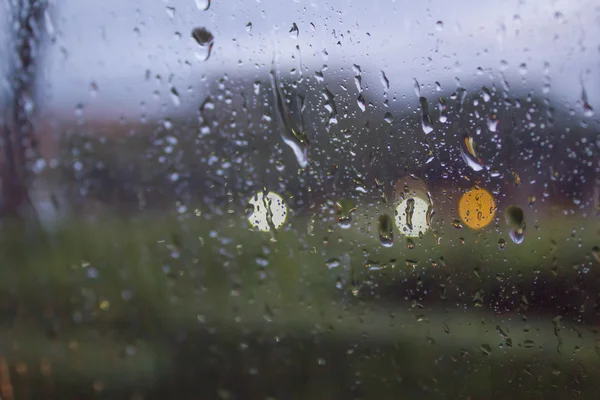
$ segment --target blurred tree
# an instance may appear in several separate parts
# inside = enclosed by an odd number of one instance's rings
[[[5,24],[7,30],[6,57],[6,80],[8,88],[3,108],[4,114],[0,123],[2,139],[2,152],[0,213],[2,217],[12,216],[21,219],[29,219],[35,214],[28,196],[28,186],[31,179],[31,162],[35,159],[36,151],[35,128],[36,98],[35,94],[39,63],[44,14],[48,5],[47,0],[7,0],[5,7],[7,8]]]

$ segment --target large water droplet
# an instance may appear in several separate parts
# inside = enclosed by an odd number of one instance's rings
[[[582,82],[582,91],[581,98],[583,105],[584,116],[588,117],[593,117],[594,113],[593,109],[590,105],[588,99],[587,93]]]
[[[509,235],[511,239],[514,243],[519,244],[523,242],[526,231],[526,225],[523,210],[519,207],[512,205],[506,208],[505,214],[505,218],[506,222],[509,227]]]
[[[496,114],[490,114],[487,119],[487,126],[491,133],[492,132],[497,132],[499,122]]]
[[[416,78],[414,78],[414,82],[413,85],[414,91],[417,97],[421,97],[420,90],[420,85]]]
[[[385,247],[391,247],[393,244],[393,222],[391,217],[387,214],[381,214],[378,220],[378,229],[379,237],[381,244]]]
[[[270,74],[275,103],[276,113],[279,117],[284,128],[280,130],[280,135],[285,144],[289,146],[292,149],[300,167],[305,169],[308,164],[308,150],[309,144],[307,136],[296,127],[287,108],[283,95],[279,86],[279,78],[275,70],[272,69]]]
[[[382,71],[384,70],[380,71],[380,79],[386,93],[389,90],[390,84],[388,79],[384,71]]]
[[[214,35],[204,27],[198,27],[192,30],[192,36],[200,46],[202,51],[196,52],[196,56],[201,60],[208,60],[211,54],[212,48],[214,44]]]
[[[181,100],[178,92],[175,87],[171,88],[171,97],[173,104],[177,107],[179,107],[181,103]]]
[[[195,0],[196,5],[199,10],[205,11],[209,9],[211,4],[211,1],[209,0]]]
[[[482,170],[483,168],[482,162],[477,153],[476,145],[472,137],[465,135],[462,140],[460,148],[460,152],[463,159],[468,166],[473,170],[477,172]]]
[[[299,29],[296,23],[294,22],[292,26],[289,31],[289,32],[293,38],[298,38],[299,34]]]
[[[441,98],[438,99],[439,122],[444,123],[448,120],[447,114],[447,106],[445,101]]]
[[[175,12],[177,10],[173,7],[167,6],[165,10],[166,10],[167,15],[172,19],[175,17]]]
[[[366,103],[364,98],[361,93],[361,95],[358,96],[357,100],[357,104],[362,112],[364,112],[366,109]]]
[[[347,229],[351,226],[352,218],[351,219],[352,213],[357,209],[352,201],[345,199],[341,199],[336,202],[337,213],[338,225],[343,229]]]
[[[424,133],[427,134],[431,133],[433,130],[433,124],[431,118],[429,114],[429,107],[427,101],[425,97],[420,97],[420,102],[422,114],[422,128]]]

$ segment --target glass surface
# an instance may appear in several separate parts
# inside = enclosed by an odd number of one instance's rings
[[[389,399],[594,398],[599,395],[600,351],[600,128],[597,111],[600,107],[600,5],[594,1],[427,1],[123,0],[79,1],[6,0],[0,7],[1,202],[0,247],[5,260],[0,275],[0,399],[56,398],[191,399]]]

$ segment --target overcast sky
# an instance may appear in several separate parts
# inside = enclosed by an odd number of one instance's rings
[[[379,78],[383,69],[389,80],[391,94],[414,96],[414,78],[432,91],[436,80],[449,90],[455,89],[455,76],[467,87],[490,83],[490,72],[497,77],[503,71],[514,90],[541,91],[546,63],[553,96],[572,105],[581,99],[582,83],[587,89],[589,101],[595,109],[600,109],[600,6],[593,0],[428,1],[358,0],[213,0],[208,11],[199,10],[195,0],[55,0],[44,24],[51,39],[45,54],[41,104],[45,113],[71,112],[78,103],[83,104],[88,115],[117,115],[138,116],[143,109],[148,113],[196,108],[205,95],[208,82],[225,74],[267,80],[273,53],[278,54],[283,73],[299,66],[298,45],[303,75],[312,77],[325,63],[329,66],[325,75],[354,76],[353,63],[361,66],[363,82],[374,93],[384,90]],[[190,34],[194,27],[205,27],[215,35],[215,43],[211,57],[206,61],[199,60],[195,53],[201,50]],[[172,85],[181,94],[181,104],[176,108],[169,93]],[[294,22],[298,28],[298,36],[288,33]],[[520,75],[520,64],[526,64],[527,74]],[[477,76],[478,66],[487,72]],[[161,84],[154,78],[158,73],[163,79]]]

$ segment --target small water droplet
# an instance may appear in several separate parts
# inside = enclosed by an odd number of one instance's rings
[[[165,9],[168,16],[172,19],[174,18],[176,9],[173,7],[167,6]]]
[[[498,244],[500,250],[504,250],[505,248],[506,243],[505,239],[501,239],[503,238],[499,239]]]
[[[487,344],[482,344],[480,348],[483,353],[488,356],[491,356],[492,350],[491,346]]]
[[[458,229],[462,229],[463,226],[462,225],[460,221],[455,219],[455,220],[451,221],[453,222],[451,223],[454,228]]]
[[[197,27],[192,30],[192,36],[201,48],[202,52],[196,54],[199,59],[204,61],[208,60],[211,54],[212,48],[214,44],[214,35],[204,27]]]
[[[253,27],[252,22],[248,22],[245,27],[247,32],[251,32]]]
[[[524,75],[528,74],[526,73],[528,72],[526,63],[521,63],[519,66],[519,73],[524,76]]]
[[[381,244],[385,247],[391,247],[394,241],[393,236],[393,221],[391,217],[387,214],[381,214],[378,220],[378,229],[379,237]]]
[[[209,0],[195,0],[196,5],[199,10],[205,11],[209,9],[211,4],[211,1]]]
[[[437,31],[443,31],[444,26],[442,21],[437,21],[435,25]]]

